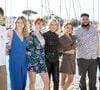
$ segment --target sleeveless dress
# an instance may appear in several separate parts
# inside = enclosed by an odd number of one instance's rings
[[[10,54],[9,59],[9,68],[11,83],[11,90],[25,90],[26,82],[27,71],[27,67],[26,54],[25,55],[26,51],[27,41],[24,37],[24,39],[22,42],[15,31],[13,31],[13,36],[12,41]]]
[[[41,44],[39,40],[36,36],[34,32],[35,31],[30,32],[30,40],[28,41],[27,52],[28,65],[28,69],[27,67],[28,71],[30,71],[38,73],[47,72],[47,69],[45,61],[45,53],[44,48]]]

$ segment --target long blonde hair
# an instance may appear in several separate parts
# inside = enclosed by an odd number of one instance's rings
[[[26,18],[24,16],[20,16],[20,18],[19,16],[15,23],[15,31],[17,28],[16,24],[19,19],[21,19],[24,24],[23,32],[22,32],[24,37],[27,39],[29,39],[28,29],[27,22]]]

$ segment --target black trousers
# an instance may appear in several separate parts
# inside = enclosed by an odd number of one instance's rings
[[[79,58],[81,59],[78,59],[79,75],[80,73],[81,79],[80,77],[80,82],[79,87],[80,85],[80,90],[87,90],[86,86],[87,88],[86,83],[86,76],[88,72],[89,85],[88,83],[89,87],[89,90],[97,90],[96,85],[96,80],[97,66],[97,61],[93,59],[88,59],[90,60]]]
[[[51,75],[52,75],[53,83],[54,87],[53,85],[53,90],[59,90],[59,61],[55,62],[57,63],[52,63],[46,62],[47,67],[49,76],[49,79],[51,79]]]

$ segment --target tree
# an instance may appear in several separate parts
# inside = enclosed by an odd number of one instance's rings
[[[74,27],[77,27],[80,23],[80,21],[76,19],[72,18],[70,22],[71,22]]]
[[[49,20],[53,18],[55,18],[57,21],[58,19],[58,21],[60,25],[61,28],[62,26],[64,21],[61,17],[57,16],[52,16],[54,17],[50,16],[44,16],[43,18],[45,21],[45,26],[46,26]]]

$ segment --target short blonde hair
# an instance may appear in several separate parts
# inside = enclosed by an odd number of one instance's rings
[[[59,23],[57,19],[53,18],[54,19],[50,19],[48,23],[48,28],[49,30],[51,25],[54,21],[56,23],[58,27],[57,28],[58,31],[59,27]]]

